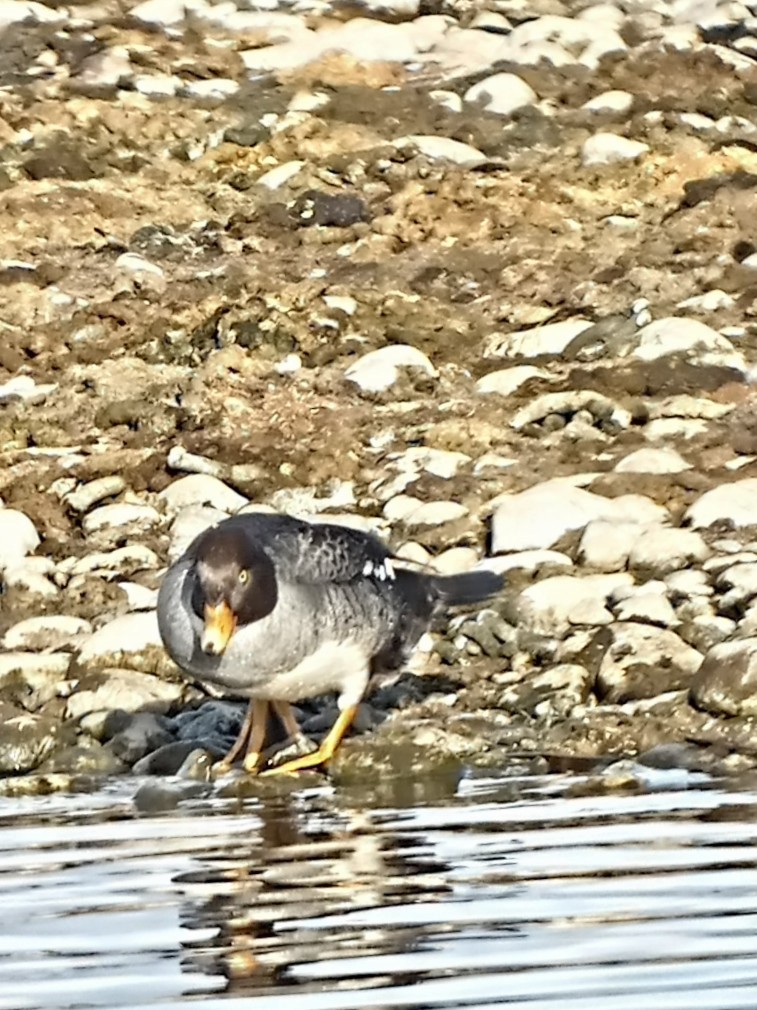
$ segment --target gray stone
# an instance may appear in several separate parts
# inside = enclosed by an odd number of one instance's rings
[[[132,766],[149,752],[170,743],[172,738],[166,726],[167,720],[151,712],[138,712],[129,718],[125,726],[108,741],[108,747],[116,757],[127,765]]]
[[[416,134],[397,138],[393,142],[398,149],[415,148],[422,155],[430,160],[448,161],[461,167],[473,168],[485,163],[488,159],[480,150],[468,144],[445,137],[434,135],[421,135]]]
[[[305,167],[305,162],[300,160],[292,160],[269,170],[261,175],[256,181],[258,185],[272,191],[279,189],[295,177]]]
[[[619,90],[609,90],[598,95],[584,103],[581,108],[586,111],[601,114],[618,114],[625,115],[629,113],[634,103],[634,97],[630,92]]]
[[[228,518],[228,514],[219,510],[205,506],[192,505],[186,507],[179,512],[171,526],[168,558],[171,563],[180,557],[195,538],[206,529]]]
[[[523,365],[494,371],[483,376],[476,382],[476,391],[482,394],[498,394],[502,396],[509,396],[532,378],[549,378],[548,372],[533,366]]]
[[[757,636],[714,645],[706,655],[700,669],[691,684],[690,696],[693,704],[706,711],[729,716],[757,716]]]
[[[0,725],[2,729],[0,736],[0,775],[13,774],[32,771],[48,758],[58,745],[60,729],[60,722],[43,715],[30,714],[14,708],[6,703],[0,702]]]
[[[702,596],[707,597],[712,596],[714,591],[705,575],[702,571],[694,569],[686,569],[669,573],[664,580],[673,598],[686,598],[694,596]]]
[[[588,413],[588,423],[593,424],[595,419],[611,420],[620,428],[629,428],[632,421],[632,414],[604,395],[591,390],[570,390],[570,391],[547,393],[536,398],[516,412],[511,421],[511,426],[516,430],[520,430],[528,425],[542,420],[549,415],[558,414],[568,418],[585,409]]]
[[[703,365],[722,365],[746,371],[743,355],[736,351],[732,343],[711,327],[698,320],[680,317],[667,317],[652,322],[640,329],[637,334],[638,344],[632,355],[641,360],[650,361],[672,354],[683,354],[690,360]]]
[[[594,324],[590,321],[581,317],[577,317],[516,332],[508,335],[495,334],[486,341],[485,357],[513,357],[536,358],[542,356],[554,357],[561,354],[570,343],[582,332]]]
[[[79,486],[74,492],[68,493],[64,496],[64,501],[67,506],[78,512],[85,512],[98,502],[110,497],[114,497],[121,493],[126,487],[126,481],[119,475],[114,474],[96,479]]]
[[[575,706],[585,703],[591,694],[593,678],[589,671],[582,665],[571,663],[562,663],[541,671],[532,673],[505,689],[498,700],[498,706],[519,715],[525,712],[534,717],[545,716],[567,716]]]
[[[558,551],[537,549],[520,551],[511,554],[488,557],[480,563],[480,567],[500,573],[518,569],[534,572],[552,567],[557,568],[573,568],[573,561],[568,555]]]
[[[605,572],[620,571],[626,567],[630,553],[643,528],[632,522],[620,522],[608,519],[596,519],[587,524],[580,542],[578,556],[581,563],[595,570]]]
[[[105,528],[119,527],[134,524],[140,527],[149,527],[160,521],[160,515],[151,505],[122,502],[98,507],[86,515],[82,521],[82,528],[87,535]]]
[[[130,613],[117,617],[103,625],[84,643],[77,656],[77,665],[83,670],[98,670],[111,667],[121,667],[153,673],[159,671],[169,672],[175,669],[165,654],[159,632],[156,611]]]
[[[59,566],[60,570],[70,576],[101,573],[107,576],[115,573],[123,576],[132,575],[140,571],[149,571],[158,569],[160,565],[158,557],[150,548],[141,544],[130,544],[110,551],[92,553],[78,559],[68,559]]]
[[[663,592],[652,590],[646,591],[646,585],[618,603],[613,609],[617,620],[624,622],[636,622],[656,625],[662,627],[672,627],[680,623],[672,606]]]
[[[650,698],[666,692],[688,688],[694,675],[702,663],[702,655],[687,644],[673,631],[636,623],[615,623],[609,630],[611,642],[601,661],[597,678],[597,691],[603,701],[615,703],[644,698]]]

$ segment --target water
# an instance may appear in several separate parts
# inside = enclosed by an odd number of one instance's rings
[[[352,793],[297,785],[288,791],[268,790],[244,801],[198,798],[167,815],[140,815],[132,801],[135,780],[124,780],[95,795],[0,801],[0,1010],[87,1008],[231,1010],[375,1010],[392,1007],[432,1010],[506,1007],[510,1010],[716,1010],[757,1007],[757,791],[682,773],[652,773],[646,789],[634,795],[581,795],[577,776],[534,778],[464,778],[447,789],[421,788],[378,805]]]

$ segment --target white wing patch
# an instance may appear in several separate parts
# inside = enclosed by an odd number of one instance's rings
[[[381,581],[393,580],[395,577],[394,569],[389,559],[385,559],[383,562],[375,563],[369,560],[365,564],[361,572],[367,576],[372,576]]]

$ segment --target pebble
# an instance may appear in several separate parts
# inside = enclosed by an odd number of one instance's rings
[[[345,378],[356,385],[365,392],[381,392],[388,389],[398,381],[402,370],[411,368],[416,369],[434,379],[439,375],[428,357],[421,350],[406,344],[392,344],[383,348],[366,353],[346,369]]]
[[[629,161],[636,161],[651,150],[647,144],[629,139],[609,132],[602,132],[594,135],[586,140],[582,147],[581,154],[582,164],[586,167],[604,166]]]
[[[164,503],[167,512],[174,515],[188,506],[207,506],[232,515],[249,503],[247,498],[236,492],[215,476],[207,474],[195,473],[180,478],[174,481],[158,494],[158,499]]]
[[[65,494],[63,500],[66,505],[78,512],[85,512],[95,504],[109,497],[115,497],[126,489],[126,483],[122,477],[114,474],[96,479],[78,487],[75,491]]]
[[[58,385],[54,383],[42,384],[38,385],[30,375],[17,375],[8,380],[0,386],[0,404],[9,403],[16,401],[21,401],[30,405],[38,405],[44,402],[49,395],[58,389]]]
[[[470,87],[464,94],[464,101],[482,106],[487,111],[500,115],[508,116],[519,109],[536,104],[538,100],[536,93],[522,78],[510,73],[498,73],[485,78]]]
[[[568,418],[583,410],[588,410],[592,423],[595,418],[612,422],[620,428],[629,428],[633,417],[628,410],[620,407],[608,397],[592,390],[575,390],[571,391],[547,393],[534,399],[515,413],[510,422],[514,430],[521,430],[530,424],[540,421],[551,415],[561,415]]]
[[[272,191],[280,188],[292,180],[305,166],[305,162],[300,160],[293,160],[275,167],[262,174],[257,180],[257,185],[261,186]]]
[[[409,135],[395,139],[393,143],[398,149],[415,148],[422,155],[431,160],[441,160],[448,161],[465,168],[474,168],[485,163],[488,159],[480,150],[468,144],[445,137],[433,135]]]
[[[142,544],[130,544],[110,551],[90,553],[79,559],[70,558],[58,565],[60,570],[71,576],[82,575],[93,573],[132,575],[138,571],[157,570],[160,566],[159,558],[153,550]]]
[[[141,527],[152,526],[160,521],[160,514],[151,505],[122,502],[98,507],[83,517],[82,528],[87,535],[103,529],[111,529],[134,524]]]
[[[691,469],[692,465],[688,462],[674,449],[663,447],[649,447],[636,450],[618,461],[613,470],[619,473],[647,473],[654,474],[677,473]]]
[[[705,528],[717,522],[727,521],[738,527],[757,525],[757,478],[748,478],[743,480],[720,485],[706,492],[689,507],[685,514],[684,520],[694,528]]]
[[[581,108],[586,111],[593,113],[626,115],[630,112],[635,100],[631,93],[621,90],[609,90],[598,95],[584,103]]]
[[[528,365],[523,365],[494,371],[482,376],[476,383],[476,391],[482,394],[498,394],[504,396],[509,396],[532,378],[539,378],[548,379],[550,374],[541,369]]]
[[[36,549],[40,543],[40,538],[33,523],[24,513],[14,509],[0,507],[0,571],[18,562]]]

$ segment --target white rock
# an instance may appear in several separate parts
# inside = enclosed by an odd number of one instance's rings
[[[666,627],[671,627],[680,623],[677,618],[674,610],[664,593],[651,591],[635,593],[625,598],[613,608],[616,618],[620,621],[634,621]]]
[[[536,93],[522,78],[510,73],[496,73],[476,83],[465,92],[464,98],[466,102],[478,104],[488,111],[498,114],[508,116],[518,109],[537,104],[538,100]]]
[[[641,570],[659,577],[694,563],[700,563],[709,558],[712,552],[700,534],[690,530],[653,526],[642,528],[629,554],[629,568]]]
[[[80,512],[85,512],[94,504],[108,497],[114,497],[122,492],[126,487],[126,481],[119,475],[114,474],[98,478],[78,486],[76,490],[65,494],[63,500],[68,507]]]
[[[649,151],[649,145],[607,132],[603,132],[594,135],[586,140],[582,147],[581,156],[582,164],[586,167],[605,165],[637,160]]]
[[[156,611],[130,613],[119,616],[103,625],[87,640],[79,651],[77,659],[80,666],[89,667],[94,665],[111,666],[125,665],[124,658],[133,654],[148,652],[152,650],[162,650],[162,641],[159,634]]]
[[[183,89],[185,94],[189,97],[201,99],[224,99],[235,95],[241,86],[237,81],[227,78],[215,78],[207,80],[193,81],[185,84]]]
[[[275,167],[266,172],[257,179],[257,184],[265,188],[273,191],[283,186],[297,175],[305,165],[305,161],[293,160]]]
[[[572,568],[573,562],[569,556],[561,552],[544,549],[540,549],[519,551],[511,554],[488,557],[480,562],[479,567],[496,572],[501,574],[514,569],[521,569],[527,571],[536,571],[540,569],[549,567]]]
[[[82,521],[82,527],[85,533],[89,534],[102,529],[128,525],[133,523],[142,526],[151,526],[160,521],[160,514],[152,506],[134,503],[121,502],[102,506],[87,514]]]
[[[157,591],[133,582],[119,582],[119,588],[126,594],[128,607],[130,611],[134,611],[155,610],[157,605]]]
[[[614,472],[625,473],[644,473],[655,474],[676,473],[691,469],[691,465],[675,449],[650,447],[636,450],[619,461],[614,468]]]
[[[23,513],[14,509],[0,508],[0,571],[18,562],[36,549],[40,542],[40,538],[31,520]]]
[[[424,471],[445,479],[453,478],[459,471],[460,467],[465,465],[471,461],[471,457],[464,453],[421,446],[412,446],[403,452],[388,455],[393,467],[401,472],[417,473]]]
[[[713,591],[704,572],[694,569],[686,569],[670,573],[664,580],[673,597],[686,598],[696,596],[713,596]]]
[[[731,295],[720,289],[711,289],[705,293],[685,299],[677,304],[677,308],[685,309],[688,308],[704,312],[715,312],[722,309],[731,309],[736,303],[736,299]]]
[[[159,74],[143,74],[134,77],[133,82],[136,91],[148,97],[170,97],[177,94],[183,83],[181,79],[175,75]]]
[[[487,342],[485,357],[519,357],[532,358],[544,355],[555,356],[561,354],[573,339],[593,324],[588,320],[579,317],[532,328],[507,335],[495,334]]]
[[[132,274],[151,274],[160,278],[164,278],[164,270],[159,266],[151,262],[144,257],[138,254],[130,252],[125,252],[116,259],[115,264],[116,268]]]
[[[27,618],[11,626],[2,639],[3,648],[10,651],[17,650],[46,651],[63,649],[67,646],[77,646],[93,631],[90,622],[77,617],[64,615],[50,615]]]
[[[626,520],[640,523],[662,521],[667,517],[667,511],[643,496],[629,495],[611,499],[591,493],[560,479],[537,485],[523,492],[498,497],[492,520],[492,552],[496,554],[526,549],[550,547],[567,532],[582,529],[594,519],[605,518],[616,522]]]
[[[630,112],[634,102],[634,97],[631,93],[621,90],[609,90],[598,95],[583,104],[580,108],[593,113],[611,113],[626,114]]]
[[[382,514],[390,521],[401,522],[409,526],[436,525],[457,520],[468,514],[467,508],[460,503],[448,501],[424,502],[411,496],[399,495],[386,503]]]
[[[130,544],[110,551],[93,553],[78,559],[68,559],[59,566],[64,573],[73,576],[83,575],[95,572],[107,574],[115,573],[123,575],[132,574],[138,571],[155,570],[161,566],[158,557],[147,545],[137,544]]]
[[[228,518],[228,514],[219,510],[206,506],[198,506],[194,505],[185,507],[177,515],[171,527],[168,554],[169,561],[172,562],[182,555],[194,538],[211,526]]]
[[[67,15],[59,10],[54,10],[34,0],[0,0],[0,31],[10,25],[23,22],[46,23],[53,23],[65,20]]]
[[[433,559],[431,554],[420,544],[415,541],[405,541],[395,552],[395,557],[416,564],[424,566],[431,565]]]
[[[633,577],[627,573],[591,575],[590,576],[556,575],[542,580],[520,593],[515,603],[519,626],[525,626],[539,633],[560,636],[567,632],[571,626],[599,626],[612,623],[613,617],[606,605],[613,592],[620,587],[633,584]]]
[[[130,10],[131,17],[144,23],[161,27],[175,26],[184,20],[186,12],[185,3],[181,0],[142,0],[144,1]]]
[[[582,564],[602,572],[620,571],[626,567],[631,550],[639,534],[640,528],[639,524],[627,521],[623,522],[607,519],[594,519],[586,526],[579,547],[579,558]]]
[[[646,361],[652,361],[669,354],[684,353],[699,364],[714,364],[730,366],[742,370],[746,368],[743,357],[734,347],[732,343],[715,330],[698,320],[679,317],[667,317],[654,321],[641,329],[636,333],[638,344],[631,356]]]
[[[90,88],[114,88],[123,82],[128,81],[132,78],[133,70],[130,60],[130,53],[126,46],[116,45],[96,53],[82,61],[79,71],[75,76],[75,80],[81,85]]]
[[[658,418],[650,421],[644,428],[643,437],[650,442],[674,439],[693,439],[705,433],[708,429],[708,424],[706,420],[693,418],[689,419],[683,418]]]
[[[678,689],[689,682],[702,663],[703,655],[684,642],[673,631],[635,622],[621,623],[613,624],[611,631],[613,640],[602,659],[598,673],[597,684],[601,697],[610,702],[621,702],[630,698],[651,697],[667,690]]]
[[[176,480],[159,493],[158,498],[164,502],[168,512],[173,514],[190,505],[205,505],[230,514],[238,511],[248,503],[248,499],[235,491],[218,478],[207,474],[192,474]]]
[[[721,485],[706,492],[690,506],[685,515],[685,519],[693,528],[703,528],[720,521],[729,521],[737,527],[757,525],[757,478],[748,478],[743,480]]]
[[[506,457],[497,453],[490,452],[482,454],[476,461],[474,465],[474,474],[479,475],[487,471],[507,469],[513,466],[519,461],[513,457]]]
[[[438,373],[427,356],[416,348],[406,344],[392,344],[382,348],[368,352],[347,368],[344,378],[354,383],[362,390],[368,392],[379,392],[390,388],[400,377],[401,369],[410,368],[418,369],[431,377],[436,378]]]
[[[429,91],[429,97],[439,105],[455,113],[462,113],[464,107],[462,98],[456,92],[439,89]]]
[[[720,573],[716,580],[718,588],[729,590],[720,602],[721,609],[728,611],[734,606],[741,606],[746,602],[757,596],[757,563],[741,563],[730,566]]]
[[[448,549],[433,559],[432,564],[434,570],[443,574],[456,574],[474,569],[478,561],[477,551],[470,547],[460,546]]]
[[[60,590],[50,579],[36,569],[23,562],[10,564],[3,572],[3,582],[8,587],[20,587],[26,589],[29,593],[47,598],[53,598],[59,595]],[[31,558],[26,561],[37,560]]]
[[[162,711],[180,699],[184,690],[181,684],[166,681],[156,676],[130,669],[108,668],[105,680],[93,689],[77,690],[67,699],[66,716],[70,719],[79,719],[92,712],[106,712],[117,710],[128,712],[151,711]]]
[[[479,149],[465,143],[441,136],[431,135],[407,135],[393,140],[394,145],[400,149],[411,147],[416,148],[420,154],[432,160],[446,160],[463,167],[475,167],[486,162],[487,158]]]
[[[516,430],[521,430],[529,424],[542,420],[551,414],[573,415],[579,411],[588,410],[592,416],[592,422],[595,417],[606,417],[615,422],[619,427],[629,428],[633,419],[631,413],[618,405],[606,396],[593,390],[569,390],[560,392],[546,393],[534,399],[515,413],[511,420],[511,426]]]
[[[0,385],[0,404],[8,402],[19,401],[33,405],[41,404],[50,394],[58,389],[58,385],[54,383],[42,384],[38,385],[30,375],[17,375]]]
[[[706,397],[699,397],[688,394],[677,394],[649,404],[649,416],[653,419],[664,417],[718,419],[734,409],[734,404],[718,403]]]
[[[60,675],[62,678],[67,673],[71,662],[71,653],[47,653],[9,652],[0,655],[0,680],[7,678],[15,674],[20,674],[27,676],[31,673]]]
[[[494,371],[482,376],[476,383],[477,392],[483,394],[497,394],[508,397],[525,383],[532,378],[549,378],[548,372],[530,365],[523,365]]]

